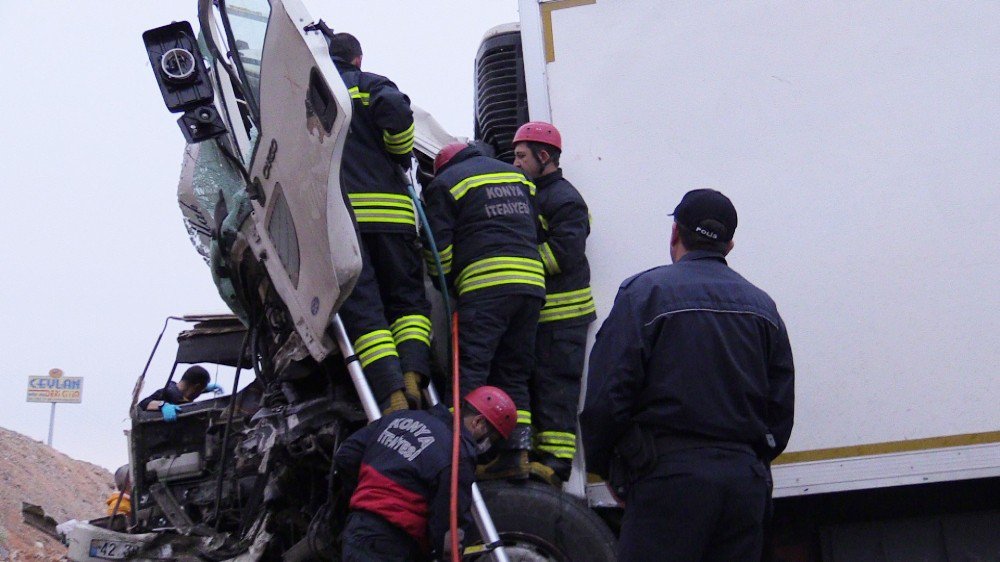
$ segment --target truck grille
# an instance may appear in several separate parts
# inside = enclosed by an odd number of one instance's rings
[[[513,30],[500,33],[488,37],[481,43],[476,59],[475,124],[475,138],[493,146],[498,158],[510,164],[513,160],[512,139],[518,127],[529,119],[520,36],[520,31]]]

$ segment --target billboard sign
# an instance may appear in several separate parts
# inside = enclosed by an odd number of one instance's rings
[[[60,369],[51,369],[48,376],[29,376],[27,392],[27,402],[66,403],[81,403],[82,397],[83,377],[65,377]]]

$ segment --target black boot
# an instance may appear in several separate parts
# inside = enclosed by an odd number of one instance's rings
[[[549,468],[560,481],[560,483],[565,482],[569,479],[572,469],[572,459],[564,459],[556,457],[550,453],[536,450],[532,452],[532,457],[536,464]]]
[[[532,429],[530,425],[518,424],[505,443],[497,458],[488,464],[478,467],[476,475],[478,480],[503,479],[527,479],[530,474],[528,452],[531,447],[532,435]]]

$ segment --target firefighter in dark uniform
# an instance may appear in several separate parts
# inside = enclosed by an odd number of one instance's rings
[[[590,268],[585,254],[587,238],[590,232],[590,219],[586,203],[574,186],[564,178],[559,163],[562,145],[560,132],[550,123],[528,122],[518,129],[513,139],[514,166],[522,170],[537,187],[536,202],[542,229],[539,244],[539,253],[546,271],[546,301],[540,313],[535,351],[536,363],[530,386],[533,422],[536,431],[533,455],[537,461],[550,468],[562,482],[569,478],[576,449],[577,410],[583,371],[588,327],[596,318],[596,310],[590,287]]]
[[[732,248],[738,215],[730,200],[715,190],[702,189],[687,193],[675,210],[670,245],[672,265],[655,268],[628,279],[621,286],[609,316],[599,330],[590,358],[586,398],[580,421],[588,470],[609,478],[614,487],[626,486],[624,515],[619,544],[619,559],[633,561],[759,561],[771,498],[770,462],[786,447],[793,425],[794,375],[792,355],[785,326],[771,298],[728,267],[725,257]]]
[[[544,269],[538,255],[536,210],[533,202],[535,187],[517,168],[483,155],[478,148],[460,142],[445,146],[435,159],[435,178],[423,193],[428,220],[440,253],[443,271],[448,278],[449,290],[457,296],[461,390],[462,396],[487,383],[503,388],[513,399],[518,411],[518,426],[504,451],[481,477],[527,478],[530,470],[528,455],[531,445],[531,424],[529,381],[534,359],[535,330],[545,293]],[[432,280],[437,278],[436,264],[430,263]]]
[[[330,36],[330,54],[352,98],[353,115],[343,153],[341,181],[348,194],[360,233],[363,268],[353,292],[339,311],[376,398],[387,411],[419,406],[421,378],[429,376],[430,306],[425,294],[423,271],[414,208],[399,169],[410,168],[414,134],[414,122],[408,98],[387,78],[360,70],[362,52],[358,40],[345,32]]]
[[[348,562],[382,562],[426,560],[429,556],[446,560],[450,546],[449,515],[453,424],[451,413],[439,404],[428,410],[401,411],[390,414],[358,431],[346,440],[335,455],[335,466],[351,494],[349,515],[343,532],[343,561]],[[488,449],[493,443],[508,436],[516,424],[516,412],[512,400],[499,388],[484,386],[467,395],[462,411],[458,498],[460,530],[468,524],[475,459],[478,452]]]

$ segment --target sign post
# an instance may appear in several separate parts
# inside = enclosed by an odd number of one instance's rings
[[[55,411],[56,403],[82,403],[82,397],[83,377],[64,377],[61,369],[54,368],[49,371],[48,376],[29,376],[27,392],[27,402],[51,402],[50,421],[47,444],[52,445]]]

